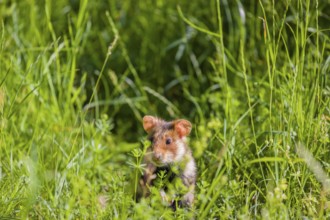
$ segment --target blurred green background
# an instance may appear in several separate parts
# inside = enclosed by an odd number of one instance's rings
[[[55,97],[64,96],[60,90],[68,86],[68,92],[72,92],[70,88],[73,78],[75,87],[79,87],[84,79],[84,84],[79,93],[79,105],[83,105],[91,111],[98,111],[92,116],[97,118],[104,112],[114,119],[118,132],[128,132],[126,138],[132,141],[136,138],[135,131],[141,127],[139,121],[142,114],[155,114],[168,119],[183,116],[193,120],[201,121],[212,116],[231,121],[237,120],[237,116],[230,114],[228,108],[241,109],[244,113],[248,108],[246,92],[242,87],[244,80],[243,71],[247,74],[252,102],[269,102],[268,92],[270,87],[268,69],[270,65],[267,61],[267,48],[270,43],[285,40],[285,44],[274,45],[274,53],[277,57],[271,67],[293,72],[295,57],[299,55],[300,49],[314,51],[316,21],[319,29],[326,31],[319,33],[321,40],[328,37],[327,31],[329,19],[327,13],[328,1],[323,1],[306,3],[298,1],[280,1],[273,5],[271,1],[250,2],[230,1],[224,0],[221,4],[222,37],[221,42],[218,37],[198,31],[185,22],[179,13],[179,7],[184,17],[197,26],[219,35],[219,26],[216,1],[179,2],[175,1],[76,1],[1,1],[1,18],[3,26],[3,52],[13,54],[20,58],[21,65],[28,69],[33,61],[42,55],[52,53],[54,47],[59,61],[49,64]],[[306,33],[309,41],[297,47],[293,31],[299,28],[307,28]],[[100,83],[97,89],[97,95],[91,108],[88,103],[102,68]],[[114,32],[118,32],[119,42],[111,52],[109,59],[105,62],[109,47],[116,37]],[[44,75],[41,70],[38,75],[38,83],[47,83]],[[59,64],[64,65],[75,65],[75,70],[68,68],[59,71]],[[10,65],[2,64],[2,72],[6,72]],[[311,8],[308,12],[299,9],[307,5]],[[288,64],[285,56],[290,56],[292,64]],[[303,73],[308,75],[309,70],[305,68]],[[25,56],[35,56],[30,60]],[[307,15],[310,19],[304,23]],[[167,105],[166,99],[173,105]],[[255,108],[263,107],[262,103]],[[328,45],[324,54],[328,53]],[[27,74],[28,78],[35,74]],[[110,19],[114,22],[112,27]]]

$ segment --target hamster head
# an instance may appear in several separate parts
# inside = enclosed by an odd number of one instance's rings
[[[190,134],[192,126],[190,122],[183,119],[179,119],[174,121],[168,122],[152,116],[145,116],[143,119],[143,125],[144,129],[148,134],[151,142],[152,152],[152,158],[154,163],[159,166],[166,165],[177,162],[181,161],[184,156],[187,152],[186,137]]]

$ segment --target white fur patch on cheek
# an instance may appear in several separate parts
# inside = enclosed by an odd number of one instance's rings
[[[166,163],[171,163],[172,162],[174,158],[173,159],[173,154],[171,153],[166,153],[163,158],[163,162]]]
[[[185,153],[185,144],[181,141],[177,141],[176,143],[177,149],[176,154],[174,160],[175,162],[180,161],[183,157]]]

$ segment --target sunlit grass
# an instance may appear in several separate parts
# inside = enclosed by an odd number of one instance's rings
[[[42,3],[31,1],[5,1],[0,4],[0,158],[0,218],[39,219],[193,219],[330,219],[330,137],[330,90],[329,75],[330,67],[329,18],[326,11],[330,4],[323,1],[270,1],[248,2],[217,0],[207,2],[145,1],[133,3],[126,1],[54,1],[48,0]],[[157,115],[166,119],[186,118],[195,124],[189,141],[198,166],[195,205],[190,209],[179,209],[175,212],[163,205],[157,188],[151,188],[151,196],[135,202],[139,176],[144,166],[142,161],[145,143],[141,120],[144,114]]]

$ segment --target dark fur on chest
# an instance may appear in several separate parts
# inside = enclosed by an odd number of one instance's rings
[[[178,175],[173,172],[171,168],[172,167],[166,166],[162,167],[157,167],[155,173],[157,176],[157,178],[151,183],[154,184],[154,181],[163,176],[163,180],[165,184],[164,189],[165,191],[167,188],[166,184],[172,183],[172,182]]]

